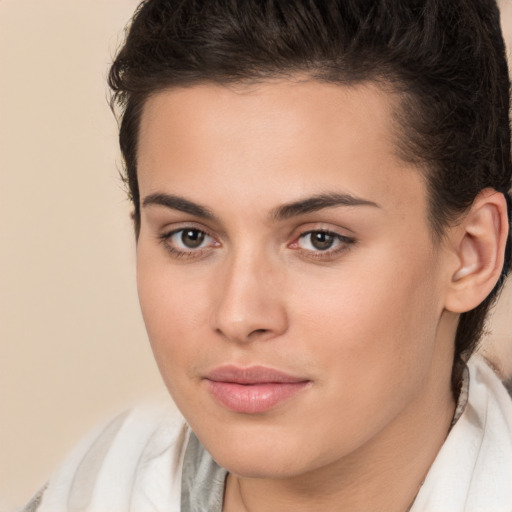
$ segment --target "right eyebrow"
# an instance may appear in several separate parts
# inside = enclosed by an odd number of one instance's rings
[[[144,207],[155,205],[160,206],[190,214],[197,217],[211,220],[216,218],[210,210],[203,206],[186,199],[182,197],[170,194],[160,193],[153,193],[144,198],[142,205]]]

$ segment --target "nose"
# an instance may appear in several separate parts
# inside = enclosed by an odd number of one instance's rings
[[[211,325],[214,330],[225,338],[237,343],[245,343],[255,340],[269,340],[282,334],[288,329],[288,322],[282,286],[282,273],[263,256],[247,255],[242,255],[225,262],[224,268],[219,272],[217,286],[218,291],[211,320]]]

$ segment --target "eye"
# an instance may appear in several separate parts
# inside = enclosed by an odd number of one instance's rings
[[[202,254],[205,250],[218,244],[214,238],[203,231],[199,229],[191,227],[185,227],[187,228],[178,229],[162,235],[159,237],[164,246],[172,255],[180,257],[185,256],[196,256]]]
[[[317,251],[326,251],[331,249],[339,243],[339,235],[330,232],[322,231],[312,231],[302,235],[299,239],[298,245],[303,249]]]
[[[355,239],[347,237],[335,232],[323,229],[317,229],[308,231],[301,234],[289,247],[301,251],[304,257],[328,260],[336,258],[351,247],[355,243]]]
[[[197,229],[183,229],[173,233],[168,239],[171,242],[182,249],[196,249],[200,247],[207,240],[211,238],[203,232]]]

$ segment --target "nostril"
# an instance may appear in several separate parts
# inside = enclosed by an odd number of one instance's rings
[[[250,336],[254,334],[263,334],[267,332],[269,330],[265,329],[255,329],[248,335]]]

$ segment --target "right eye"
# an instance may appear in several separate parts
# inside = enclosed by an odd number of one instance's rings
[[[187,227],[185,228],[177,229],[161,236],[160,237],[164,245],[169,252],[177,256],[194,256],[206,249],[217,245],[218,244],[213,237],[209,235],[205,232],[199,229],[191,227]]]

